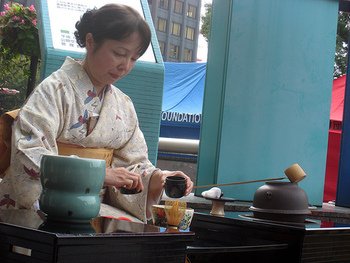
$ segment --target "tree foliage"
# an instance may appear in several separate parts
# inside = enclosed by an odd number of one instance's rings
[[[206,11],[204,16],[201,17],[202,22],[201,31],[202,34],[205,38],[207,42],[209,41],[210,23],[211,16],[211,12],[212,4],[210,3],[206,3],[205,6]]]
[[[11,7],[7,4],[4,5],[5,9],[0,15],[0,57],[1,55],[0,61],[1,71],[8,70],[14,65],[21,68],[17,68],[19,72],[22,72],[27,78],[27,89],[25,93],[27,97],[34,88],[37,77],[36,73],[40,55],[40,47],[38,33],[36,10],[33,4],[28,8],[14,2]],[[0,73],[3,77],[8,73]],[[7,83],[3,80],[4,85]],[[7,76],[7,78],[11,78],[11,76]],[[29,69],[27,68],[30,63]],[[21,57],[20,60],[17,58]]]
[[[0,115],[8,111],[20,108],[26,99],[26,94],[28,78],[30,74],[29,68],[30,60],[29,56],[15,55],[7,49],[4,49],[0,44],[0,87],[3,88],[14,89],[19,91],[19,93],[15,95],[8,95],[4,93],[0,93]],[[37,77],[36,83],[38,84],[39,78]],[[36,76],[40,75],[38,72]],[[40,69],[40,66],[37,68]]]
[[[346,74],[347,67],[348,43],[349,38],[350,20],[350,14],[348,13],[343,12],[339,12],[338,19],[337,31],[336,42],[335,58],[334,69],[334,78],[337,78],[345,74]]]
[[[33,5],[30,7],[25,7],[22,5],[15,3],[11,8],[8,4],[4,5],[6,11],[1,12],[0,21],[0,42],[3,47],[10,50],[11,53],[28,55],[40,55],[40,48],[39,41],[37,24],[36,11]]]
[[[5,93],[0,93],[0,116],[5,112],[18,108],[20,108],[25,100],[26,96],[26,92],[27,84],[28,77],[23,70],[28,64],[28,58],[19,56],[9,61],[4,62],[2,57],[0,57],[0,62],[2,65],[6,64],[6,70],[0,70],[0,88],[16,89],[20,92],[17,94],[12,96]]]

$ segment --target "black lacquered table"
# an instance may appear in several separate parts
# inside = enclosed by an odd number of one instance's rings
[[[191,244],[195,237],[193,232],[185,231],[174,231],[164,228],[105,217],[98,217],[88,224],[66,224],[47,222],[44,216],[40,211],[36,212],[31,210],[10,210],[8,211],[0,211],[0,262],[129,262],[186,262],[186,247]]]
[[[304,223],[299,223],[265,220],[254,218],[253,213],[249,212],[226,212],[225,217],[213,216],[201,213],[195,213],[190,228],[196,235],[195,243],[187,248],[187,255],[192,263],[221,262],[229,262],[292,263],[307,262],[314,263],[337,262],[350,263],[350,225],[348,225],[327,221],[312,219],[306,219]]]

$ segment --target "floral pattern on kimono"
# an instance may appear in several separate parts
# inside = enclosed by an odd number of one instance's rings
[[[149,180],[156,169],[148,159],[147,147],[143,134],[139,128],[138,120],[134,107],[130,98],[113,85],[109,85],[105,90],[102,104],[87,74],[79,62],[67,57],[62,67],[44,80],[32,93],[19,112],[13,124],[12,143],[11,168],[4,178],[0,185],[0,209],[13,208],[31,208],[34,202],[39,199],[42,188],[40,182],[40,162],[42,155],[58,155],[57,141],[87,147],[103,147],[114,149],[114,154],[111,167],[124,167],[130,171],[137,165],[136,172],[140,174],[145,188],[139,195],[121,195],[115,187],[108,187],[108,195],[112,205],[131,214],[145,222],[146,218],[146,205]],[[99,114],[99,119],[91,133],[87,136],[87,119],[95,114]]]

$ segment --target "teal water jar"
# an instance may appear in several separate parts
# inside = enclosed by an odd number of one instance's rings
[[[39,199],[40,209],[47,214],[47,220],[52,221],[74,223],[89,223],[92,219],[98,215],[100,207],[99,193],[103,185],[105,176],[106,164],[104,160],[84,158],[80,158],[76,156],[62,156],[44,155],[41,160],[40,177],[42,188],[42,192]]]

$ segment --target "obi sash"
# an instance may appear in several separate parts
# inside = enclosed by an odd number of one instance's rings
[[[66,156],[75,155],[79,157],[84,158],[101,159],[106,161],[106,167],[108,167],[111,165],[113,156],[113,149],[100,147],[84,147],[77,145],[64,143],[57,141],[58,150],[58,154]]]
[[[11,154],[11,145],[12,129],[12,125],[13,121],[16,117],[19,111],[19,109],[17,109],[3,114],[0,119],[0,178],[3,178],[9,169],[10,168]]]
[[[8,171],[10,167],[11,159],[11,146],[12,128],[12,124],[18,113],[20,109],[16,109],[16,110],[5,113],[1,116],[0,121],[0,178],[3,178]],[[57,141],[58,150],[58,154],[66,156],[75,155],[82,158],[102,159],[106,161],[106,167],[109,167],[111,165],[113,157],[113,149],[98,147],[83,147],[78,145],[59,142]]]

